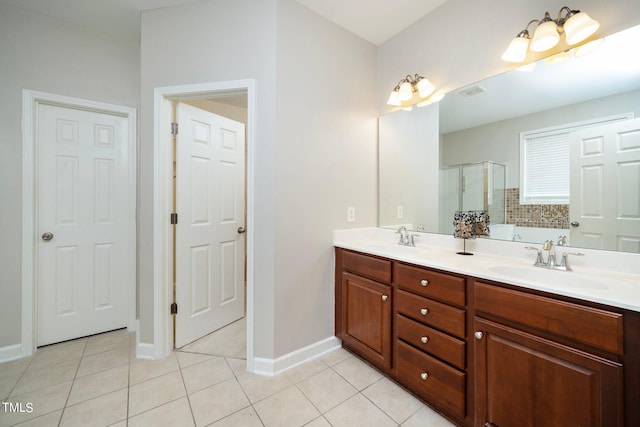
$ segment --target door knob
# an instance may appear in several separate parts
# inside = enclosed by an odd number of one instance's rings
[[[49,232],[46,232],[42,234],[42,240],[47,241],[48,241],[52,240],[54,236],[53,233]]]
[[[476,339],[481,340],[484,336],[483,332],[479,331],[476,331],[474,334],[474,335]]]
[[[241,228],[240,226],[237,230],[238,234],[243,234],[247,231],[246,230],[245,228],[241,226]]]
[[[574,221],[569,224],[573,227],[579,227],[580,223],[576,221]]]
[[[381,299],[383,300],[381,301],[386,301],[388,300],[388,296],[386,295],[382,295]]]

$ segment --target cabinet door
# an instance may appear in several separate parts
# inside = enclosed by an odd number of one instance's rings
[[[538,426],[589,427],[601,426],[606,427],[622,426],[622,367],[618,364],[581,351],[492,322],[476,317],[475,322],[476,340],[476,426],[503,427],[534,427]]]
[[[386,370],[390,369],[391,339],[391,287],[348,273],[343,273],[342,285],[343,299],[343,311],[342,316],[344,324],[343,344],[355,351],[377,366]]]

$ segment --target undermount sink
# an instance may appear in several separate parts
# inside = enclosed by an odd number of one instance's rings
[[[488,268],[493,272],[503,276],[512,278],[538,282],[554,286],[596,290],[600,289],[604,290],[614,287],[621,287],[626,288],[634,285],[631,282],[621,279],[605,277],[594,279],[575,272],[568,272],[548,269],[532,266],[528,267],[520,266],[495,265]]]

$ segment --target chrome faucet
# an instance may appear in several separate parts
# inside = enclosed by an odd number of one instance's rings
[[[543,251],[547,251],[548,252],[546,264],[550,267],[551,267],[555,266],[556,262],[556,254],[554,245],[552,240],[548,240],[544,242],[543,247]]]
[[[572,271],[568,263],[568,255],[583,256],[585,255],[583,253],[573,252],[563,252],[560,262],[556,262],[556,255],[555,248],[551,240],[547,240],[543,245],[542,250],[534,247],[525,246],[525,249],[538,251],[535,263],[534,261],[534,266],[539,267],[559,270],[564,271]],[[545,262],[543,255],[543,251],[548,251],[547,259]]]
[[[398,244],[404,246],[415,246],[415,243],[414,238],[416,237],[420,237],[416,234],[410,234],[409,230],[404,226],[400,226],[396,232],[395,233],[400,235],[399,238]]]

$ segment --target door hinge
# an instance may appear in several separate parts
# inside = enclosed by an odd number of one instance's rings
[[[170,223],[171,225],[175,225],[178,224],[178,214],[176,213],[171,213],[170,218]]]
[[[178,134],[178,123],[171,123],[171,134],[175,136]]]
[[[176,315],[178,312],[178,306],[176,302],[175,302],[170,305],[170,314],[172,315]]]

